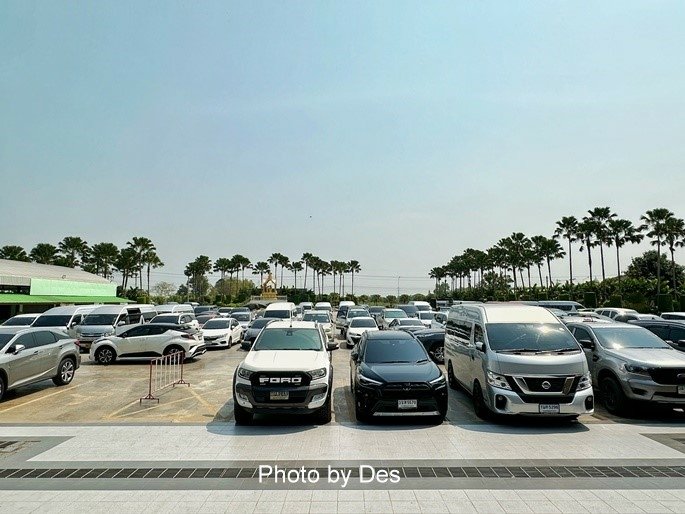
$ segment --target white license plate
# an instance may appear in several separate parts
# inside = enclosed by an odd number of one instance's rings
[[[540,404],[539,407],[539,413],[542,414],[559,414],[560,412],[560,405],[558,404]]]
[[[685,385],[678,385],[677,388],[677,393],[683,395],[685,395]]]
[[[289,398],[289,392],[287,391],[270,391],[270,400],[288,400]]]
[[[398,400],[398,409],[403,410],[416,409],[417,407],[417,400]]]

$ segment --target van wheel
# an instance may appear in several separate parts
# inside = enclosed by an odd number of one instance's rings
[[[477,381],[474,385],[472,397],[474,412],[478,418],[484,420],[488,420],[491,416],[491,412],[485,402],[481,386]]]
[[[459,388],[459,384],[455,376],[454,377],[453,367],[451,361],[448,364],[448,383],[450,388],[454,390],[458,390]]]
[[[625,413],[629,405],[629,401],[625,395],[620,385],[613,377],[605,377],[600,384],[600,388],[604,404],[607,410],[611,413],[617,415],[621,415]]]
[[[95,355],[96,361],[100,364],[104,365],[108,365],[114,363],[117,357],[111,347],[106,346],[97,350]]]
[[[62,386],[67,385],[72,381],[75,373],[75,364],[73,359],[69,358],[64,358],[60,363],[58,370],[58,374],[52,379],[54,384],[58,386]]]

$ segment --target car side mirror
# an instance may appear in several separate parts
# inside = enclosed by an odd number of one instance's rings
[[[339,343],[335,342],[328,342],[327,345],[327,350],[330,351],[337,350],[339,347]]]
[[[117,324],[117,326],[123,326],[127,323],[123,320],[120,320]]]
[[[12,345],[8,350],[8,353],[12,353],[12,354],[16,355],[20,353],[25,350],[25,346],[21,344],[14,344],[16,345]]]
[[[485,352],[485,346],[484,342],[480,341],[476,341],[475,344],[476,349],[481,352]]]
[[[584,349],[588,349],[591,350],[595,348],[595,345],[593,341],[585,339],[581,340],[579,342]]]
[[[79,324],[78,321],[75,320],[73,321],[69,324],[69,328],[72,328],[78,325]]]
[[[682,339],[677,341],[678,346],[685,346],[685,339]]]
[[[352,360],[352,361],[357,362],[358,360],[359,355],[358,352],[354,351],[352,352],[351,352],[350,356]]]

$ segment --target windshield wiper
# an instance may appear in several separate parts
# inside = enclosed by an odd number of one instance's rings
[[[418,363],[416,364],[426,362],[429,360],[426,358],[422,359],[419,360],[415,362]]]
[[[498,350],[495,352],[500,353],[540,353],[539,349],[526,348],[523,348],[519,349],[510,349]]]
[[[411,363],[411,361],[386,361],[382,363],[385,364],[403,363]]]
[[[576,352],[581,350],[578,348],[562,348],[558,349],[546,350],[547,352],[554,353],[559,353]]]

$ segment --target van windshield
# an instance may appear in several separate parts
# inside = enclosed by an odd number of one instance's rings
[[[580,351],[580,347],[571,334],[560,323],[493,323],[486,326],[488,341],[491,349],[496,352],[539,352],[562,351]]]
[[[117,314],[89,314],[83,319],[82,325],[98,325],[96,326],[105,325],[114,325],[115,322],[118,316]]]
[[[264,316],[266,318],[289,319],[290,319],[292,313],[288,310],[277,310],[273,309],[275,310],[269,310],[265,311]]]
[[[36,327],[64,327],[68,324],[71,319],[72,315],[40,315],[36,320],[33,326]]]

